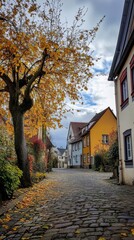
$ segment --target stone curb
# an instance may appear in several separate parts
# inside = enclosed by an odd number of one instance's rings
[[[0,216],[7,212],[11,209],[12,209],[22,200],[25,195],[29,190],[25,191],[27,192],[21,194],[20,196],[15,199],[12,199],[9,203],[8,202],[6,206],[0,206]]]

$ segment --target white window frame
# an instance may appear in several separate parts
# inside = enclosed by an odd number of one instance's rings
[[[103,134],[102,137],[102,143],[105,144],[109,144],[109,135],[107,134]]]
[[[133,155],[132,142],[132,138],[131,129],[126,130],[123,134],[124,136],[124,151],[125,157],[124,161],[125,159],[125,164],[128,165],[133,165]]]
[[[128,89],[127,76],[126,77],[123,81],[122,84],[122,100],[123,102],[127,100],[128,98]]]
[[[126,136],[126,148],[127,160],[131,160],[132,158],[132,142],[131,135],[127,135],[129,136]]]

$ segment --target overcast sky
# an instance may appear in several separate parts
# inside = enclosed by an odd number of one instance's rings
[[[96,56],[100,58],[99,62],[97,62],[92,70],[94,73],[94,77],[89,81],[88,86],[88,91],[84,92],[83,98],[84,100],[84,105],[76,104],[75,108],[82,111],[72,115],[68,113],[67,118],[62,120],[63,127],[62,129],[50,130],[51,140],[54,145],[58,147],[66,148],[66,142],[69,124],[73,121],[82,122],[89,122],[92,117],[97,113],[110,106],[116,115],[115,104],[114,87],[113,82],[108,82],[107,80],[115,49],[117,41],[123,8],[124,4],[124,0],[63,0],[63,10],[62,15],[63,21],[67,20],[70,25],[73,20],[73,16],[74,17],[79,7],[85,6],[88,10],[85,20],[85,27],[89,30],[96,25],[103,16],[105,17],[98,31],[94,42],[92,47]]]

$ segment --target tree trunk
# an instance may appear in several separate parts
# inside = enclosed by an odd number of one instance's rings
[[[14,131],[15,147],[16,155],[17,153],[18,167],[23,171],[23,175],[21,179],[21,183],[22,187],[28,187],[32,185],[31,183],[30,174],[29,164],[28,157],[27,147],[25,138],[24,133],[24,113],[16,109],[14,113],[12,112],[13,123],[14,127]]]

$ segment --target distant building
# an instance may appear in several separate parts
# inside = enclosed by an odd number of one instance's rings
[[[102,149],[107,150],[109,149],[109,145],[110,139],[111,134],[117,130],[117,121],[116,117],[110,108],[109,107],[94,116],[89,122],[82,130],[82,140],[83,144],[82,155],[82,167],[87,168],[92,168],[92,167],[94,164],[94,156],[97,151]]]
[[[77,122],[70,122],[68,133],[67,140],[67,153],[68,167],[81,167],[82,163],[82,144],[81,131],[84,126],[86,126],[87,123]]]
[[[125,0],[124,8],[123,12],[117,44],[116,49],[111,68],[109,75],[109,81],[114,81],[115,83],[116,106],[117,112],[118,129],[119,151],[119,160],[120,164],[119,171],[119,179],[120,183],[131,184],[129,185],[134,185],[134,0]]]
[[[67,168],[67,153],[66,149],[61,148],[57,148],[58,152],[58,168]]]
[[[67,139],[67,149],[68,167],[74,167],[91,168],[94,164],[94,156],[97,149],[101,149],[102,148],[108,150],[109,146],[110,135],[112,132],[117,130],[117,122],[116,117],[110,108],[109,107],[97,114],[88,122],[90,123],[75,122],[71,122],[69,127]]]

